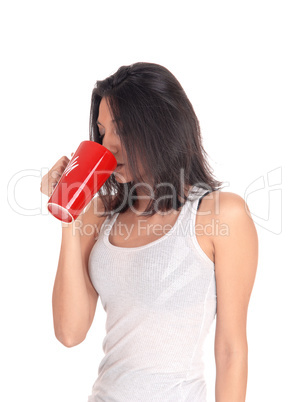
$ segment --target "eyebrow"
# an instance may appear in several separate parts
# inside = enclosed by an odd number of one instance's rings
[[[113,119],[112,122],[113,124],[117,123],[118,120],[119,122],[119,119]],[[101,124],[99,120],[97,120],[96,123],[97,125],[101,125],[103,127],[104,127],[103,124]]]

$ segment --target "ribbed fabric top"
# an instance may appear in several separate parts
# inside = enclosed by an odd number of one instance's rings
[[[105,355],[100,364],[97,378],[88,401],[123,402],[206,402],[206,387],[202,357],[203,344],[216,313],[216,286],[214,264],[202,250],[195,235],[195,220],[199,198],[207,191],[194,186],[189,196],[192,201],[186,201],[179,214],[176,222],[170,231],[155,241],[143,246],[131,248],[114,246],[109,241],[109,234],[119,213],[106,218],[102,226],[98,239],[91,252],[88,265],[91,280],[100,297],[103,307],[107,314],[106,327],[106,335],[103,342],[103,348]]]

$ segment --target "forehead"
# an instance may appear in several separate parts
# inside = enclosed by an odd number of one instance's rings
[[[102,122],[102,120],[107,122],[112,121],[112,116],[110,110],[109,105],[106,99],[107,98],[102,98],[102,100],[100,102],[99,109],[99,113],[98,118],[99,116],[99,121]]]

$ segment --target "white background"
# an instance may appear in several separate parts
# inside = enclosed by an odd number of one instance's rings
[[[284,1],[144,1],[26,1],[3,1],[0,12],[1,62],[1,270],[0,294],[1,300],[1,373],[0,399],[6,402],[18,400],[36,402],[85,402],[95,380],[102,353],[101,345],[105,331],[105,317],[99,302],[93,325],[84,343],[68,350],[55,339],[53,330],[51,298],[61,241],[61,223],[46,212],[46,198],[39,192],[41,177],[63,154],[69,156],[82,140],[88,139],[88,124],[91,92],[97,79],[104,79],[122,65],[140,61],[156,62],[165,66],[179,79],[191,100],[200,121],[204,144],[216,177],[226,183],[225,191],[237,193],[246,200],[253,215],[259,236],[259,265],[248,314],[249,370],[247,401],[287,401],[287,343],[288,335],[287,314],[288,301],[287,290],[287,174],[286,152],[287,146],[287,39],[288,35],[286,5]],[[214,401],[215,366],[213,354],[213,327],[206,343],[206,358],[209,401]]]

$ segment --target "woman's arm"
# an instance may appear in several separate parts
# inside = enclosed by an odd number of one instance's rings
[[[105,219],[95,215],[94,206],[95,201],[97,204],[97,211],[104,210],[101,204],[100,197],[96,197],[90,204],[85,213],[81,216],[72,224],[62,224],[62,239],[58,267],[55,280],[52,299],[54,327],[56,338],[63,344],[68,347],[74,346],[82,342],[85,338],[94,318],[98,296],[90,280],[88,272],[88,261],[91,250],[94,244],[101,226]]]
[[[229,234],[214,236],[213,239],[215,255],[215,268],[217,292],[217,311],[215,345],[216,375],[216,402],[244,402],[246,394],[248,365],[248,352],[246,328],[248,305],[255,278],[258,260],[258,239],[256,229],[247,205],[243,199],[235,193],[220,193],[219,201],[220,213],[214,217],[219,219],[219,224],[225,224]]]

